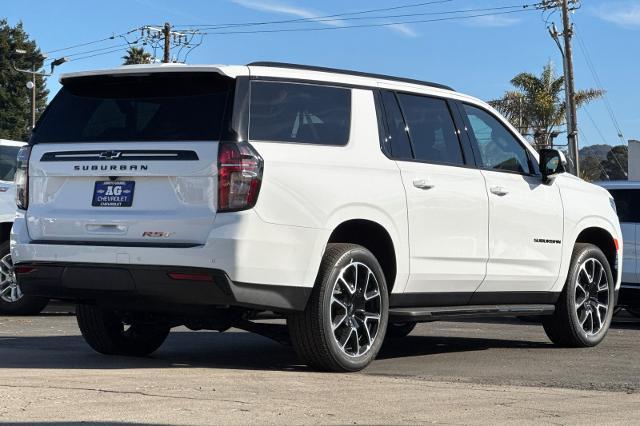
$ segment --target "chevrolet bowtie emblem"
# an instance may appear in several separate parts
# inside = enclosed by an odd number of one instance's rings
[[[99,154],[99,158],[104,159],[116,159],[121,157],[122,152],[118,151],[106,151]]]

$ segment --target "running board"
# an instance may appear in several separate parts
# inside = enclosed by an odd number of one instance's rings
[[[430,321],[454,318],[485,317],[524,316],[551,315],[555,310],[555,306],[550,304],[537,304],[533,305],[485,305],[465,306],[443,307],[413,307],[389,308],[389,317],[395,321]]]

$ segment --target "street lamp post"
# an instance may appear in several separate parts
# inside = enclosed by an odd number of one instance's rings
[[[26,87],[31,90],[31,127],[34,128],[36,121],[36,76],[39,75],[44,77],[52,75],[55,67],[64,63],[68,60],[66,57],[55,59],[51,64],[51,72],[47,74],[46,72],[37,72],[34,59],[31,70],[17,68],[14,63],[12,64],[15,71],[25,73],[31,75],[31,81],[27,81]],[[28,51],[21,49],[16,49],[15,54],[26,55]],[[42,58],[46,58],[45,54]]]

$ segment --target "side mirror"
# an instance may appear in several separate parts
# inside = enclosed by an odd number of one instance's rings
[[[554,175],[565,172],[566,159],[563,153],[554,149],[545,148],[540,150],[540,168],[542,175],[543,181],[547,182],[549,178]]]

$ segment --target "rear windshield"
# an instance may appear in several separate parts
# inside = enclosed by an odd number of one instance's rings
[[[51,103],[38,123],[31,138],[31,143],[129,141],[161,141],[216,140],[220,139],[226,109],[233,86],[233,80],[214,73],[158,73],[135,76],[95,76],[74,78],[64,82],[64,86]]]

